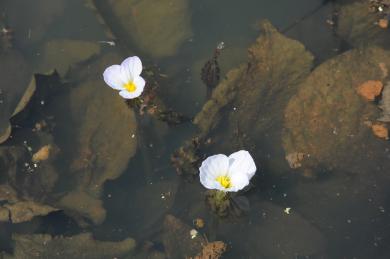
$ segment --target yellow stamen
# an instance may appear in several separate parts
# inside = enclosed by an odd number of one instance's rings
[[[129,92],[134,92],[136,90],[136,86],[132,80],[131,82],[129,82],[125,84],[124,85],[123,87]]]
[[[226,189],[231,187],[231,181],[230,177],[226,176],[218,176],[216,179],[216,181],[220,183],[222,187],[223,186]]]

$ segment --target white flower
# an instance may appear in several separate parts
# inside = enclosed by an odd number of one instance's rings
[[[231,154],[228,158],[226,155],[220,154],[211,156],[202,162],[200,169],[200,181],[202,185],[209,189],[215,189],[227,192],[236,192],[242,189],[249,184],[250,179],[252,178],[256,171],[256,166],[252,157],[247,151],[242,150]]]
[[[134,57],[129,57],[122,62],[121,65],[113,65],[105,69],[103,76],[105,82],[112,88],[120,91],[119,93],[123,98],[127,99],[131,99],[139,97],[143,91],[145,85],[145,81],[140,75],[142,71],[142,65],[141,60],[136,56],[132,56]]]

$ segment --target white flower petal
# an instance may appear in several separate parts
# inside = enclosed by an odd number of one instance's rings
[[[119,92],[119,96],[120,94],[123,98],[128,99],[132,99],[136,98],[140,96],[141,92],[133,91],[135,92],[130,92],[126,90],[123,90]]]
[[[137,95],[139,92],[139,95],[143,92],[145,84],[145,80],[142,77],[138,76],[134,78],[134,83],[136,87],[135,93],[136,91]]]
[[[231,187],[225,190],[227,191],[231,191],[236,192],[243,189],[245,187],[249,184],[249,180],[250,180],[249,176],[246,174],[233,174],[230,179],[231,181]]]
[[[201,167],[199,168],[200,172],[200,181],[202,185],[209,189],[222,189],[222,187],[216,180],[216,178],[220,175],[224,175],[227,173],[229,166],[229,162],[228,157],[222,154],[217,154],[219,155],[214,155],[209,157],[205,160],[202,163]]]
[[[118,90],[122,90],[123,88],[123,84],[126,83],[122,75],[121,70],[121,66],[117,65],[113,65],[109,67],[105,69],[105,70],[103,73],[103,78],[107,85],[108,85],[112,88]]]
[[[244,173],[247,175],[249,179],[252,178],[256,171],[256,166],[253,159],[249,153],[249,152],[244,150],[240,150],[240,151],[234,153],[229,156],[229,171],[232,175]]]
[[[126,74],[129,80],[134,80],[134,78],[140,75],[142,71],[142,63],[138,56],[132,56],[134,57],[129,57],[124,60],[121,64],[121,66]]]

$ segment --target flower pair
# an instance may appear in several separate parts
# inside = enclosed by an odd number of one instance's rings
[[[207,189],[214,189],[226,192],[236,192],[248,185],[250,180],[256,172],[256,166],[249,152],[242,150],[228,156],[221,154],[208,157],[202,164],[200,168],[200,181]],[[126,99],[131,99],[139,97],[142,93],[145,85],[145,81],[140,75],[142,71],[142,65],[141,61],[136,55],[125,59],[120,65],[113,65],[104,70],[103,77],[105,82],[112,88],[119,91],[119,94]]]

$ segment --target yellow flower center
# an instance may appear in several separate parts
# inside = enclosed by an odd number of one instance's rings
[[[220,183],[222,187],[223,186],[226,189],[231,187],[231,180],[229,176],[218,176],[216,179],[216,181]]]
[[[129,82],[125,84],[124,85],[123,87],[129,92],[134,92],[136,90],[136,86],[132,80],[131,82]]]

